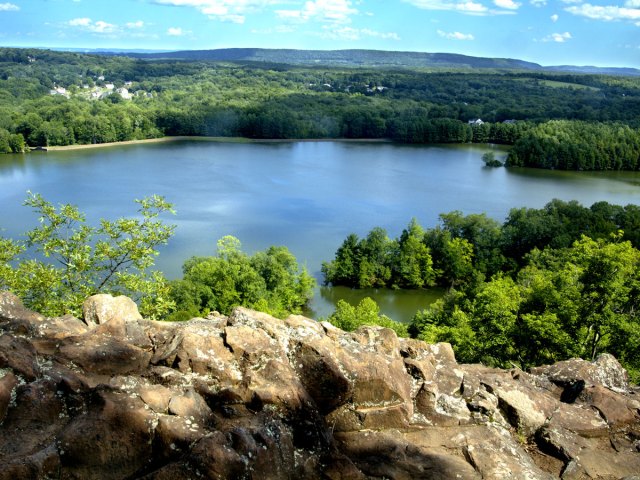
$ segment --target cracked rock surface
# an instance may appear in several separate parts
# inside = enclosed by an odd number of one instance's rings
[[[25,309],[15,295],[0,291],[0,480],[41,479],[331,479],[640,479],[640,389],[629,384],[626,372],[611,355],[602,355],[594,362],[573,359],[527,372],[458,364],[450,346],[398,338],[390,329],[365,327],[351,333],[297,315],[282,320],[240,307],[227,318],[216,314],[183,322],[155,322],[141,318],[134,303],[127,298],[98,295],[86,300],[84,320],[71,317],[47,318]]]

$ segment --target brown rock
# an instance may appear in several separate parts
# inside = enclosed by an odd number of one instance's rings
[[[502,381],[497,385],[493,387],[491,392],[498,398],[500,408],[505,412],[505,415],[511,424],[522,434],[529,436],[533,435],[538,429],[544,425],[547,421],[559,407],[560,402],[545,393],[538,391],[523,383],[509,382]]]
[[[553,382],[565,388],[562,400],[568,402],[573,402],[585,386],[601,385],[611,389],[626,391],[629,389],[628,374],[615,358],[608,354],[601,354],[594,363],[576,358],[555,363],[555,365],[539,367],[530,369],[533,374],[547,377]]]
[[[171,390],[161,385],[151,385],[147,386],[141,386],[138,391],[141,399],[153,410],[158,413],[167,413],[169,407],[169,403],[172,395]]]
[[[181,395],[175,395],[171,397],[168,407],[169,413],[185,418],[189,424],[205,426],[211,420],[212,416],[211,410],[207,404],[201,396],[191,388]]]
[[[584,403],[590,405],[597,410],[610,427],[619,428],[639,421],[638,403],[632,401],[624,395],[610,390],[600,385],[596,385],[585,389],[580,395],[579,400]]]
[[[151,357],[151,353],[129,344],[124,340],[107,335],[96,334],[90,332],[85,335],[63,339],[58,350],[61,357],[73,362],[89,372],[110,375],[121,375],[142,372],[149,364]]]
[[[72,315],[64,315],[66,316],[45,319],[38,323],[36,327],[35,332],[38,336],[53,339],[61,339],[70,336],[77,336],[86,333],[88,329],[86,324]]]
[[[189,451],[191,445],[205,436],[208,432],[202,425],[198,425],[187,418],[174,416],[160,415],[158,421],[154,437],[154,450],[155,454],[166,459],[170,458],[175,459],[182,457],[185,453]]]
[[[349,380],[344,376],[334,358],[323,353],[309,344],[299,343],[292,352],[292,360],[293,366],[302,384],[313,400],[321,413],[327,414],[346,402],[351,391]]]
[[[6,291],[0,291],[0,324],[14,320],[22,320],[29,323],[42,321],[45,317],[26,308],[18,297],[10,292]]]
[[[4,419],[6,414],[15,388],[18,384],[18,380],[16,376],[9,372],[2,372],[0,369],[0,424]]]
[[[83,303],[83,313],[85,321],[90,327],[108,323],[113,320],[117,322],[129,322],[143,319],[142,318],[135,303],[129,297],[123,296],[114,297],[108,294],[98,294],[90,297]]]
[[[37,362],[37,354],[35,349],[31,342],[26,339],[5,334],[0,336],[0,369],[5,368],[11,369],[15,374],[20,376],[29,381],[34,380],[39,373],[39,368]]]
[[[94,479],[98,480],[120,479],[129,477],[139,470],[149,462],[152,452],[151,445],[154,420],[141,401],[117,391],[97,390],[92,396],[87,413],[76,416],[59,434],[58,443],[62,468],[70,478]]]

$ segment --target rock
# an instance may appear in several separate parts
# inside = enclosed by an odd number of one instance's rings
[[[142,372],[149,364],[152,354],[130,344],[123,339],[113,337],[109,335],[101,335],[90,332],[84,335],[76,337],[68,337],[61,341],[58,350],[60,357],[72,362],[89,372],[108,375],[118,375]]]
[[[594,362],[572,360],[526,372],[457,364],[450,344],[429,345],[417,340],[398,338],[392,330],[368,326],[351,333],[295,315],[283,320],[239,307],[228,318],[217,314],[184,322],[158,322],[141,319],[133,303],[121,297],[95,296],[85,305],[88,326],[74,317],[46,318],[25,309],[14,296],[0,294],[0,478],[118,479],[231,478],[363,480],[369,478],[420,479],[465,479],[630,478],[640,470],[640,406],[637,389],[628,384],[626,373],[613,358],[604,354]]]
[[[504,382],[492,389],[492,393],[498,398],[499,406],[505,413],[506,417],[513,426],[522,434],[528,437],[533,435],[537,430],[545,424],[559,406],[559,402],[552,398],[525,385],[514,382]]]
[[[119,323],[124,323],[143,319],[142,318],[134,301],[125,296],[120,296],[114,297],[108,294],[98,294],[90,297],[83,303],[83,313],[85,322],[90,327],[105,324],[113,320]]]
[[[95,391],[86,406],[87,412],[75,416],[58,435],[58,448],[60,452],[61,468],[70,478],[97,479],[120,479],[129,477],[146,465],[151,458],[152,448],[153,417],[144,407],[143,402],[121,392],[102,389]]]
[[[18,383],[18,378],[10,372],[0,370],[0,424],[4,420],[11,401],[14,394],[14,390]]]
[[[608,354],[600,354],[594,363],[577,358],[558,362],[554,365],[532,368],[531,373],[547,377],[554,383],[564,388],[562,401],[572,403],[586,386],[600,385],[608,388],[625,392],[629,390],[628,374],[615,358]]]
[[[32,381],[39,375],[39,369],[36,350],[32,343],[26,339],[5,334],[0,336],[0,369],[6,368],[10,369],[17,375],[27,380]]]
[[[140,398],[153,410],[158,413],[167,413],[172,394],[169,389],[161,385],[152,385],[148,386],[141,386],[139,390]]]
[[[619,428],[636,423],[640,420],[639,411],[640,404],[619,393],[610,390],[600,385],[595,385],[584,390],[581,394],[579,398],[581,402],[589,405],[596,409],[609,426],[613,428]]]
[[[10,292],[6,291],[0,291],[0,325],[5,322],[9,322],[13,320],[21,320],[25,322],[38,322],[44,320],[45,317],[26,308],[18,297]]]

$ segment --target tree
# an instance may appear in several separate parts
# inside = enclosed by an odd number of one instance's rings
[[[184,320],[213,311],[229,314],[236,306],[244,306],[265,312],[278,317],[301,313],[303,308],[309,301],[312,295],[315,282],[305,269],[299,267],[295,258],[286,247],[271,247],[250,257],[241,251],[241,242],[235,237],[228,235],[217,241],[217,256],[201,257],[194,257],[186,261],[183,266],[183,279],[172,282],[171,295],[176,304],[176,311],[170,316],[171,320]]]
[[[408,332],[407,325],[395,321],[380,313],[379,307],[375,301],[369,297],[365,297],[355,307],[344,300],[339,300],[336,305],[336,309],[328,319],[331,324],[346,331],[352,331],[361,326],[380,326],[394,330],[399,337],[408,337]]]
[[[8,288],[22,298],[26,305],[46,315],[57,316],[69,313],[80,316],[83,302],[88,296],[98,293],[124,294],[130,296],[139,302],[142,315],[159,319],[173,307],[172,301],[168,297],[168,285],[161,273],[150,270],[158,253],[157,247],[166,243],[173,233],[175,227],[164,223],[158,218],[161,213],[173,212],[172,206],[161,197],[156,195],[135,201],[140,205],[138,212],[142,218],[122,218],[115,220],[102,219],[99,226],[87,226],[85,215],[72,205],[63,204],[56,207],[39,195],[30,192],[24,204],[30,207],[39,215],[40,225],[27,233],[28,240],[24,242],[1,238],[2,252],[0,256],[0,288]]]
[[[488,152],[484,154],[483,153],[482,160],[484,162],[487,167],[501,167],[504,165],[503,164],[500,160],[496,159],[494,152]]]

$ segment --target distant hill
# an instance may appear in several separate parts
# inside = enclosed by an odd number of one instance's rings
[[[371,50],[310,50],[243,48],[230,48],[226,49],[195,50],[168,52],[126,52],[127,56],[146,59],[169,59],[199,61],[260,62],[311,66],[316,65],[354,67],[403,67],[485,69],[511,70],[558,71],[599,74],[640,76],[640,70],[632,68],[624,68],[562,65],[546,67],[536,63],[516,59],[475,57],[460,54],[446,53],[408,52]],[[122,55],[122,51],[111,53]]]
[[[406,52],[370,50],[305,50],[283,49],[239,48],[146,53],[130,53],[133,57],[155,59],[174,59],[220,61],[244,61],[306,65],[319,65],[357,67],[436,67],[514,69],[541,69],[541,65],[514,59],[499,59],[476,57],[457,54],[441,53]]]

